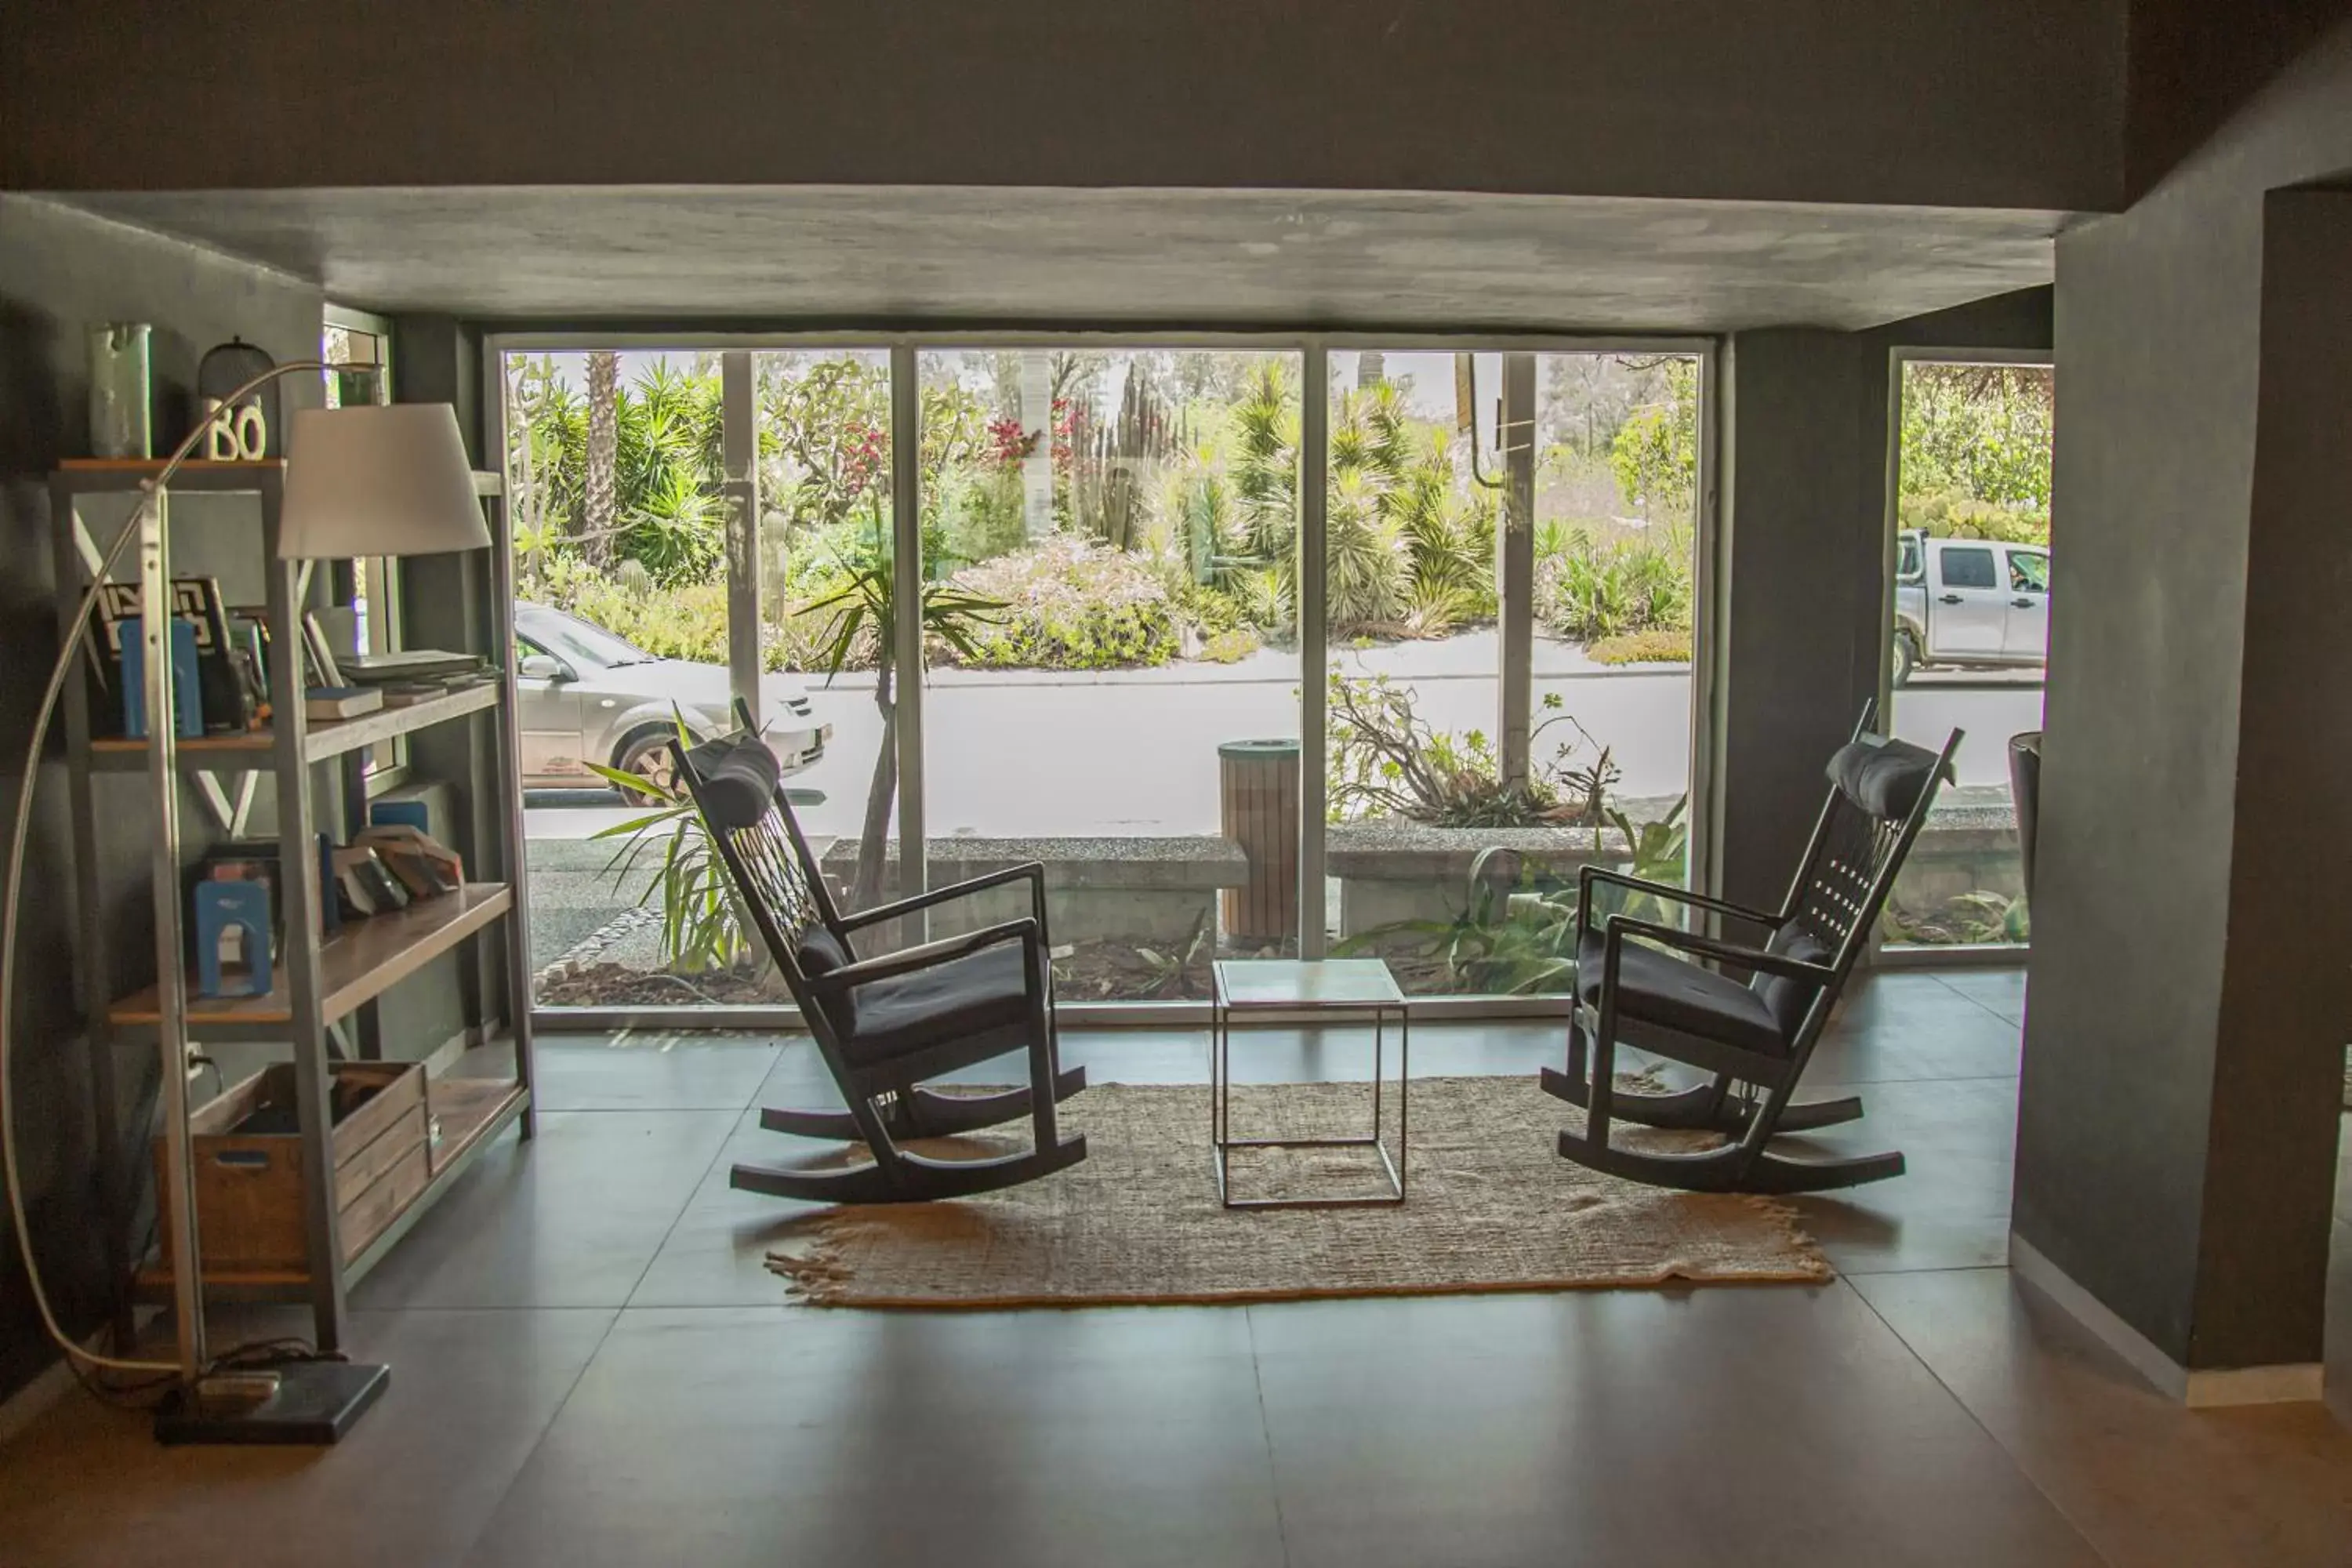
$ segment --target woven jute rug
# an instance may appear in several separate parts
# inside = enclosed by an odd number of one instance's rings
[[[1828,1279],[1832,1270],[1787,1205],[1761,1198],[1664,1192],[1597,1174],[1558,1156],[1555,1135],[1581,1113],[1540,1091],[1530,1077],[1415,1079],[1412,1089],[1408,1202],[1382,1208],[1237,1211],[1220,1205],[1212,1168],[1206,1087],[1097,1085],[1064,1105],[1064,1128],[1087,1135],[1090,1157],[1075,1167],[1020,1187],[957,1202],[830,1209],[803,1219],[768,1261],[809,1304],[845,1307],[992,1307],[1129,1303],[1216,1303],[1332,1297]],[[1360,1083],[1236,1087],[1233,1129],[1238,1136],[1334,1136],[1367,1130],[1369,1087]],[[1380,1172],[1369,1150],[1236,1152],[1233,1165],[1236,1195],[1339,1195],[1380,1190]],[[1000,1153],[1026,1141],[1025,1121],[985,1136],[934,1142],[923,1150],[941,1158]],[[1693,1136],[1625,1128],[1618,1142],[1658,1149],[1703,1147]]]

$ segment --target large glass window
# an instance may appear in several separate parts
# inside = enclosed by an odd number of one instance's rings
[[[381,319],[331,305],[324,312],[320,360],[331,368],[324,375],[324,405],[331,408],[360,404],[387,404],[392,402],[390,324]],[[394,651],[401,646],[400,573],[394,557],[370,557],[351,562],[348,590],[354,615],[354,651],[366,654]],[[407,760],[407,740],[402,735],[370,747],[362,765],[373,790],[396,783]]]
[[[726,389],[720,354],[619,349],[506,354],[503,361],[509,501],[515,551],[517,670],[534,997],[540,1006],[776,1005],[789,1000],[749,948],[714,858],[696,851],[694,826],[668,809],[679,796],[667,747],[681,725],[696,739],[731,729],[730,617],[735,572],[757,575],[761,719],[817,851],[848,902],[878,899],[887,886],[893,774],[885,762],[891,701],[889,644],[872,611],[888,603],[891,519],[888,355],[855,351],[750,355],[761,545],[757,560],[730,564],[725,480]],[[879,816],[868,802],[880,775]]]
[[[941,350],[920,354],[927,675],[924,771],[929,881],[939,885],[1030,859],[1045,863],[1059,996],[1069,1002],[1204,999],[1213,958],[1297,951],[1299,704],[1297,517],[1301,356],[1295,353],[1091,347]],[[1015,914],[1016,894],[934,919],[933,933]]]
[[[1339,950],[1384,955],[1408,990],[1422,994],[1537,994],[1565,990],[1572,980],[1578,868],[1595,860],[1679,883],[1684,878],[1698,458],[1698,360],[1686,356],[1412,351],[1337,351],[1331,355],[1327,562],[1328,863]]]
[[[682,715],[698,734],[719,725],[754,655],[734,618],[754,614],[762,713],[830,885],[852,909],[913,890],[898,813],[921,807],[920,883],[933,888],[1026,860],[1045,864],[1059,995],[1066,1004],[1200,1001],[1217,956],[1377,952],[1417,994],[1544,994],[1570,983],[1579,868],[1596,861],[1676,882],[1685,877],[1704,362],[1693,353],[1461,351],[1444,344],[1189,347],[1073,339],[866,349],[781,345],[721,353],[586,347],[503,354],[534,963],[541,1005],[778,1005],[785,999],[742,951],[715,880],[672,887],[664,821],[633,858],[626,851],[673,790],[662,748]],[[936,937],[1026,911],[1015,888],[890,934]],[[756,537],[729,548],[745,443],[739,420],[755,427]],[[893,493],[893,426],[913,444],[920,516],[902,516]],[[1320,819],[1306,811],[1309,686],[1323,706]],[[1322,551],[1302,558],[1302,487],[1321,484]],[[919,617],[922,670],[896,668],[894,626]],[[900,552],[913,549],[919,576],[898,582]],[[1300,884],[1319,847],[1326,875]]]
[[[2041,728],[2050,613],[2053,373],[2049,366],[1910,358],[1901,361],[1889,656],[1892,732],[1906,740],[1938,749],[1955,726],[1967,731],[1954,771],[1895,886],[1882,931],[1889,946],[1938,947],[2021,944],[2031,935],[2011,791],[2011,738]]]

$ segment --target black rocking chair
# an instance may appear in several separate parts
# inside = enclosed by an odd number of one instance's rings
[[[1085,1068],[1059,1069],[1042,866],[1027,864],[845,916],[835,907],[781,786],[773,754],[749,731],[688,750],[674,744],[680,776],[700,813],[743,909],[792,993],[847,1107],[840,1110],[762,1110],[763,1129],[803,1137],[863,1142],[873,1162],[829,1171],[735,1164],[733,1187],[805,1201],[861,1204],[937,1200],[1004,1188],[1066,1168],[1086,1158],[1086,1139],[1057,1137],[1056,1103],[1085,1088]],[[850,933],[987,889],[1025,880],[1031,885],[1030,915],[876,958],[855,960]],[[901,1150],[900,1142],[964,1133],[1026,1116],[1033,1121],[1033,1148],[997,1158],[940,1161]],[[946,1094],[922,1086],[940,1075],[1019,1050],[1027,1053],[1028,1086],[977,1095]]]
[[[1874,703],[1826,768],[1832,787],[1780,910],[1769,913],[1588,865],[1580,872],[1576,1012],[1570,1026],[1567,1070],[1543,1069],[1543,1089],[1587,1110],[1585,1131],[1560,1132],[1559,1153],[1590,1168],[1649,1184],[1695,1191],[1790,1194],[1853,1186],[1902,1174],[1899,1152],[1849,1158],[1793,1158],[1767,1152],[1774,1137],[1850,1121],[1864,1114],[1859,1099],[1793,1104],[1793,1092],[1963,738],[1955,729],[1940,753],[1869,733]],[[1612,912],[1595,930],[1594,894],[1601,883],[1759,927],[1769,934],[1759,947],[1684,931],[1673,924]],[[1710,1073],[1710,1080],[1684,1090],[1646,1094],[1614,1085],[1613,1055],[1619,1042]],[[1733,1142],[1696,1152],[1649,1152],[1610,1146],[1611,1123],[1619,1118],[1651,1127],[1719,1131]],[[1707,960],[1749,973],[1745,983],[1705,965]]]

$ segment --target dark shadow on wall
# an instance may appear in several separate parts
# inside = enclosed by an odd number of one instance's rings
[[[72,988],[69,831],[60,742],[53,738],[44,751],[35,823],[27,842],[17,994],[11,1001],[16,1044],[7,1097],[12,1123],[25,1131],[17,1154],[26,1185],[28,1215],[58,1312],[79,1329],[104,1317],[107,1295],[100,1258],[90,1079]],[[24,752],[40,698],[38,676],[50,667],[57,646],[45,477],[57,454],[80,443],[79,416],[71,431],[57,371],[59,323],[21,300],[0,295],[0,669],[15,672],[0,688],[0,832],[13,830]],[[0,1215],[0,1392],[16,1386],[48,1358],[7,1217]]]
[[[85,331],[100,321],[152,322],[156,440],[185,431],[196,363],[205,347],[239,335],[281,360],[316,352],[320,296],[310,286],[38,200],[0,193],[0,830],[11,826],[41,684],[57,653],[58,623],[47,477],[60,459],[87,450]],[[82,1007],[70,805],[60,726],[45,745],[29,840],[13,1026],[16,1045],[9,1102],[44,1279],[69,1331],[88,1334],[105,1319],[111,1296],[100,1217],[100,1172],[111,1170],[143,1197],[131,1222],[134,1237],[147,1230],[145,1147],[158,1079],[152,1052],[131,1045],[113,1051],[120,1146],[108,1157],[97,1148],[90,1054],[80,1036]],[[152,977],[152,923],[145,838],[127,826],[146,820],[142,780],[119,776],[99,784],[93,802],[100,831],[97,884],[113,964],[109,989]],[[0,1216],[0,1398],[5,1398],[53,1361],[25,1279],[15,1237]],[[178,564],[205,572],[207,528],[191,528]],[[128,512],[119,505],[99,523],[100,533]]]

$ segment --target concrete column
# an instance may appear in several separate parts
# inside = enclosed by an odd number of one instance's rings
[[[1536,355],[1515,352],[1503,355],[1502,400],[1497,442],[1504,464],[1505,502],[1502,524],[1496,532],[1499,667],[1496,761],[1505,784],[1525,786],[1530,773],[1531,657],[1533,642],[1535,468],[1536,465]]]
[[[2168,1391],[2196,1404],[2317,1396],[2345,1047],[2352,1014],[2352,907],[2342,880],[2352,856],[2352,732],[2339,700],[2352,686],[2352,558],[2344,547],[2343,498],[2352,488],[2352,324],[2342,285],[2352,270],[2352,196],[2320,191],[2235,192],[2212,175],[2060,241],[2055,536],[2079,570],[2053,617],[2012,1236],[2012,1260]]]
[[[1883,450],[1870,450],[1861,414],[1873,397],[1884,395],[1887,353],[1870,336],[1811,329],[1738,333],[1725,356],[1722,536],[1730,566],[1721,574],[1719,794],[1715,837],[1723,895],[1751,906],[1778,907],[1823,797],[1823,762],[1848,736],[1860,704],[1877,689],[1884,543]]]
[[[728,642],[731,697],[749,705],[756,724],[766,717],[761,697],[761,522],[757,460],[758,416],[751,354],[746,351],[731,351],[721,354],[724,493],[728,584]]]

